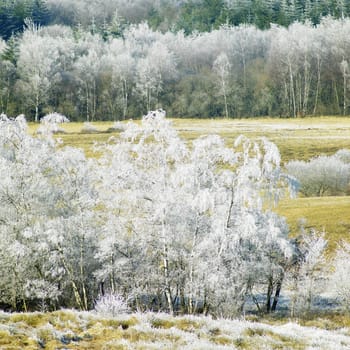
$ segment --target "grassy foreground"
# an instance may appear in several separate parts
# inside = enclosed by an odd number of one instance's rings
[[[258,350],[268,349],[325,350],[334,349],[341,350],[350,349],[350,331],[349,324],[340,324],[330,320],[328,330],[324,330],[315,326],[303,325],[288,321],[272,324],[253,322],[242,320],[216,320],[206,317],[196,317],[192,316],[172,317],[168,315],[151,313],[145,314],[122,315],[112,318],[104,318],[91,312],[78,312],[66,310],[49,313],[6,314],[0,312],[0,349],[5,350],[25,349],[29,350],[40,349],[52,350],[56,349],[117,350],[148,350],[155,349],[164,350],[177,349],[186,350],[235,349]]]

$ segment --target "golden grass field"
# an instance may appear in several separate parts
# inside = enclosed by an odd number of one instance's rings
[[[277,119],[269,118],[234,119],[171,119],[180,136],[189,141],[203,135],[218,134],[224,138],[228,146],[233,143],[234,139],[241,134],[253,139],[266,137],[278,145],[283,163],[293,159],[306,160],[321,154],[330,155],[343,148],[350,148],[350,117],[318,117],[316,118]],[[291,229],[291,235],[298,235],[300,219],[306,219],[305,228],[315,228],[320,231],[325,231],[326,237],[329,241],[329,251],[333,251],[342,238],[350,241],[350,197],[323,197],[321,198],[307,198],[285,199],[280,203],[277,209],[280,214],[286,217]],[[97,122],[92,124],[99,132],[91,133],[82,133],[83,123],[69,123],[61,125],[65,132],[56,136],[62,139],[63,144],[81,148],[85,151],[87,156],[92,157],[96,156],[92,149],[94,142],[106,142],[113,134],[106,131],[112,126],[114,122]],[[35,133],[38,124],[30,124],[30,132]]]
[[[242,133],[251,138],[266,137],[275,143],[279,147],[283,163],[293,159],[306,160],[314,156],[322,154],[334,154],[338,149],[345,148],[350,148],[350,118],[342,117],[320,117],[318,118],[276,119],[268,118],[234,119],[172,119],[174,127],[178,130],[180,135],[187,140],[192,140],[200,136],[210,134],[219,134],[225,139],[228,145],[232,144],[235,138]],[[106,131],[113,125],[113,122],[97,122],[92,124],[100,132],[96,133],[80,133],[83,127],[83,123],[73,123],[63,124],[62,128],[67,133],[58,135],[66,144],[83,148],[88,155],[92,156],[91,147],[95,141],[106,141],[112,135]],[[30,131],[33,133],[37,130],[38,124],[30,124]]]

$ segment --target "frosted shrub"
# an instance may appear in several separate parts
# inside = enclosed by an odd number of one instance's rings
[[[26,118],[24,114],[19,114],[21,115],[18,115],[15,119],[16,122],[21,123],[26,123]]]
[[[350,311],[350,244],[346,242],[342,242],[342,243],[337,250],[337,253],[333,263],[334,272],[331,278],[330,283],[330,288],[337,298],[345,310]]]
[[[115,122],[108,130],[110,132],[121,132],[126,130],[126,124],[122,123],[119,121]]]
[[[59,113],[55,112],[54,112],[44,116],[40,121],[42,123],[66,123],[71,121],[65,116]]]
[[[41,134],[63,133],[66,132],[61,128],[57,124],[65,123],[69,122],[69,119],[63,115],[56,112],[54,112],[44,116],[40,121],[41,125],[38,129],[36,133]]]
[[[2,113],[0,115],[0,122],[5,122],[9,120],[9,119],[6,114]]]
[[[307,162],[303,161],[292,161],[286,164],[286,168],[288,173],[298,179],[300,183],[300,192],[307,196],[343,195],[349,192],[350,174],[350,152],[347,150],[341,150],[332,156],[322,156],[316,157]]]
[[[56,123],[47,122],[40,125],[37,130],[37,134],[46,135],[60,133],[65,133],[65,130],[60,127],[59,127],[57,123]]]
[[[95,311],[99,314],[105,316],[110,316],[114,317],[120,314],[127,313],[129,310],[127,303],[124,297],[119,294],[107,294],[102,296],[101,296],[96,300],[95,305]]]
[[[82,133],[94,133],[98,132],[98,130],[95,126],[88,122],[84,122],[84,124],[81,130]]]
[[[324,232],[318,232],[314,230],[306,231],[302,227],[302,232],[297,241],[297,254],[294,262],[289,271],[287,279],[291,292],[290,312],[292,317],[304,315],[311,311],[317,295],[319,295],[324,289],[324,284],[326,280],[328,265],[325,256],[325,250],[328,243],[324,236],[325,236]]]
[[[350,163],[350,150],[346,149],[342,149],[338,151],[337,151],[334,156],[339,159],[344,163]]]
[[[162,109],[160,109],[153,111],[149,111],[147,115],[143,116],[143,119],[147,119],[160,118],[165,118],[166,114],[166,111]]]

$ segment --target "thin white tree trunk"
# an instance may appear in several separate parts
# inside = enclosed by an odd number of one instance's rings
[[[318,101],[319,92],[321,79],[321,60],[319,54],[317,57],[317,80],[315,96],[315,100],[313,112],[313,115],[315,115],[317,111]]]

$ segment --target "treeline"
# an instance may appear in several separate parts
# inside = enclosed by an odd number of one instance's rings
[[[271,29],[262,31],[253,26],[225,26],[207,33],[197,33],[185,36],[184,32],[163,32],[151,30],[148,24],[133,25],[124,29],[121,36],[93,34],[80,27],[74,29],[59,25],[39,27],[31,21],[26,21],[26,30],[22,35],[0,42],[1,57],[0,62],[0,110],[10,116],[25,113],[29,120],[38,119],[47,112],[57,111],[66,115],[72,120],[120,119],[140,116],[149,110],[159,107],[166,109],[169,115],[181,117],[214,117],[221,116],[234,117],[271,115],[283,117],[328,114],[349,114],[349,91],[350,21],[326,18],[316,27],[310,24],[293,23],[289,28],[275,26]]]
[[[187,35],[195,31],[206,32],[216,29],[225,24],[230,25],[251,24],[261,29],[270,29],[271,23],[288,26],[295,21],[302,22],[309,21],[317,25],[322,17],[329,16],[336,18],[343,18],[350,15],[350,4],[346,1],[322,0],[284,0],[280,1],[274,0],[164,0],[160,1],[148,0],[136,0],[132,1],[118,0],[78,0],[74,1],[68,0],[2,0],[0,7],[0,36],[7,39],[14,33],[22,31],[25,18],[31,17],[38,24],[60,24],[72,26],[81,25],[88,29],[104,31],[112,22],[117,12],[119,20],[124,25],[137,24],[146,20],[154,30],[173,31],[184,30]]]

